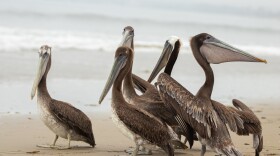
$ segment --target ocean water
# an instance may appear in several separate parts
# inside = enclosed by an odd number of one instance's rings
[[[190,37],[199,33],[204,32],[210,33],[214,36],[245,50],[255,53],[261,53],[271,55],[280,55],[280,2],[276,0],[265,1],[261,0],[228,0],[230,1],[216,0],[209,1],[205,0],[175,0],[171,1],[167,0],[143,0],[139,1],[131,0],[107,0],[103,1],[95,0],[81,0],[79,1],[71,0],[0,0],[0,52],[29,51],[37,50],[43,44],[48,44],[60,50],[67,50],[71,49],[82,50],[114,51],[120,39],[123,27],[130,25],[135,28],[135,44],[139,52],[160,52],[164,42],[170,35],[177,35],[182,39],[186,48],[182,48],[183,51],[188,51],[189,45],[188,41]]]
[[[110,110],[110,92],[101,107],[97,103],[100,93],[104,85],[112,64],[114,51],[119,43],[123,29],[127,25],[133,26],[135,30],[135,50],[141,54],[136,56],[134,72],[146,78],[162,50],[165,40],[172,35],[179,36],[183,42],[181,50],[185,54],[177,60],[174,76],[194,93],[198,90],[204,80],[204,74],[191,55],[185,53],[190,53],[189,38],[199,33],[206,32],[232,45],[264,58],[272,58],[267,66],[260,64],[252,64],[238,67],[243,69],[238,69],[233,65],[223,65],[226,68],[214,67],[217,75],[213,97],[219,101],[230,103],[232,98],[240,98],[253,101],[260,98],[263,102],[267,99],[277,101],[280,94],[279,90],[280,84],[274,84],[280,77],[280,66],[277,59],[280,55],[280,1],[276,0],[210,0],[111,0],[4,0],[0,0],[0,114],[36,113],[36,99],[30,101],[30,92],[35,74],[38,56],[37,52],[40,46],[47,44],[53,47],[52,60],[52,68],[48,76],[48,85],[50,93],[54,98],[69,102],[84,111],[99,111]],[[270,89],[263,94],[263,88]],[[149,58],[146,53],[150,53]],[[254,90],[254,95],[250,92]]]

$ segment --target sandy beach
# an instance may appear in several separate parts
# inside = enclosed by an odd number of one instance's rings
[[[0,156],[11,155],[55,155],[59,156],[66,155],[72,156],[77,155],[88,156],[92,155],[99,156],[118,156],[127,155],[124,150],[135,145],[133,142],[122,135],[112,122],[110,118],[110,113],[106,113],[87,113],[92,121],[93,125],[93,130],[97,144],[95,148],[90,148],[87,144],[80,142],[72,141],[71,144],[74,148],[67,150],[62,150],[48,149],[36,147],[37,144],[48,144],[53,141],[54,135],[41,121],[37,115],[30,114],[28,115],[19,115],[21,114],[13,115],[6,114],[0,116],[1,123],[0,128],[0,136],[1,140],[0,145]],[[279,145],[280,141],[280,117],[278,113],[279,108],[280,108],[278,104],[260,104],[251,108],[261,120],[263,126],[264,144],[264,148],[261,155],[265,156],[270,155],[280,155],[280,149]],[[244,136],[242,137],[232,134],[233,141],[236,147],[246,156],[254,156],[254,151],[252,147],[252,136]],[[175,155],[191,155],[195,156],[200,154],[200,142],[195,142],[193,149],[181,150],[176,150]],[[64,147],[68,142],[64,139],[59,139],[57,144]],[[153,155],[158,156],[164,155],[164,151],[159,150],[153,151]],[[212,150],[208,149],[206,155],[216,155]]]

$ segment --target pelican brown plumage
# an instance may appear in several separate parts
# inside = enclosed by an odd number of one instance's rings
[[[255,57],[231,46],[221,41],[206,33],[201,34],[197,35],[191,39],[190,43],[194,56],[204,71],[206,76],[206,81],[195,96],[182,86],[166,73],[163,73],[159,75],[157,84],[159,88],[162,99],[169,105],[175,109],[196,131],[200,135],[203,146],[202,147],[201,155],[204,155],[206,148],[206,144],[215,149],[219,154],[234,155],[242,155],[239,151],[235,149],[226,126],[226,124],[229,125],[230,129],[240,135],[247,135],[250,133],[254,135],[254,147],[256,150],[256,155],[258,155],[262,148],[262,131],[260,123],[258,119],[250,109],[244,104],[236,100],[233,101],[235,108],[241,108],[241,110],[236,110],[231,107],[227,107],[218,102],[211,99],[211,95],[214,83],[214,75],[210,65],[210,63],[219,63],[235,61],[260,62],[266,62],[266,61]],[[170,50],[168,50],[163,52],[149,79],[150,82],[159,72],[162,68],[166,66],[165,71],[171,71],[176,60],[178,54],[172,54]],[[173,47],[174,45],[169,44],[165,45]]]
[[[171,108],[167,105],[166,105],[162,102],[161,101],[161,106],[164,111],[158,111],[158,110],[155,105],[154,108],[156,113],[163,114],[168,111],[170,115],[173,115],[168,117],[170,118],[163,117],[164,122],[166,120],[169,125],[173,126],[174,129],[180,139],[181,139],[181,135],[185,136],[185,140],[184,143],[189,142],[190,148],[192,148],[194,141],[194,140],[198,140],[195,132],[191,126],[187,123],[182,120],[180,116],[176,113],[176,111]],[[162,101],[158,91],[154,85],[152,85],[150,80],[146,81],[136,75],[132,74],[133,83],[134,87],[141,91],[144,94],[139,98],[144,98],[149,100],[153,100]],[[180,39],[176,36],[172,36],[165,42],[170,42],[165,44],[163,51],[168,51],[169,49],[174,56],[172,58],[176,59],[181,47],[181,43]],[[135,92],[129,91],[133,88],[131,87],[130,86],[130,90],[126,92],[128,98],[129,97],[140,97],[137,95],[135,95]],[[170,76],[172,69],[173,65],[167,65],[169,66],[165,68],[165,73],[169,74]],[[167,46],[165,45],[169,44],[169,43],[173,45],[173,47]],[[171,60],[170,63],[174,63]],[[161,115],[156,115],[159,116],[163,116]],[[127,79],[130,80],[130,78]],[[171,68],[168,67],[170,66]]]
[[[34,82],[31,94],[31,100],[35,95],[37,91],[37,101],[38,107],[40,114],[41,119],[48,128],[55,133],[55,137],[54,141],[52,145],[37,145],[40,147],[47,147],[56,148],[60,149],[61,148],[54,146],[59,136],[68,140],[68,146],[65,148],[70,148],[70,141],[72,140],[79,141],[83,141],[89,144],[93,147],[95,146],[95,141],[94,136],[92,130],[92,125],[90,120],[83,112],[69,104],[65,102],[56,100],[51,97],[48,92],[46,84],[47,75],[50,69],[51,65],[51,47],[45,45],[40,47],[39,54],[39,61],[37,73]]]
[[[160,147],[170,156],[174,156],[174,150],[172,146],[173,141],[178,141],[177,136],[169,126],[153,115],[146,111],[126,101],[123,95],[122,91],[122,87],[125,76],[127,75],[132,67],[133,59],[133,49],[126,47],[120,47],[116,50],[115,57],[115,61],[113,65],[112,69],[98,103],[101,103],[108,92],[112,86],[112,104],[111,104],[113,112],[113,121],[115,121],[120,129],[126,133],[136,144],[136,148],[133,153],[134,156],[137,155],[139,148],[139,138],[141,142],[142,138]]]
[[[173,111],[171,110],[163,103],[155,86],[144,80],[136,75],[132,74],[132,68],[130,68],[128,72],[124,78],[123,85],[123,94],[127,102],[131,104],[133,104],[139,108],[144,110],[148,112],[156,117],[160,119],[167,124],[172,127],[177,127],[181,128],[183,132],[182,132],[189,142],[191,148],[195,139],[195,134],[192,128],[186,123],[182,120],[180,116]],[[123,38],[120,44],[120,46],[125,46],[134,49],[134,29],[130,26],[128,26],[124,28],[123,34]],[[145,88],[145,92],[141,95],[137,94],[134,88],[134,84],[135,82],[139,84],[139,83]],[[182,146],[184,144],[178,144],[178,146]],[[181,147],[179,148],[185,148],[185,146]]]

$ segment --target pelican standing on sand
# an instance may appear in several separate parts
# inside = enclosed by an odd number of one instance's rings
[[[193,144],[194,136],[193,129],[186,123],[174,112],[167,107],[166,106],[162,101],[157,90],[153,85],[137,76],[133,74],[132,73],[132,68],[130,68],[130,69],[124,78],[123,85],[123,94],[125,98],[125,100],[131,104],[133,104],[139,108],[144,110],[148,112],[161,120],[170,126],[175,127],[177,127],[177,129],[181,129],[183,130],[182,134],[184,134],[189,142],[191,148]],[[134,47],[134,29],[130,26],[124,27],[122,43],[119,45],[128,47],[133,49]],[[142,95],[138,95],[135,90],[134,87],[138,85],[137,84],[146,89]],[[186,148],[186,146],[185,145],[178,142],[173,142],[176,143],[180,143],[175,145],[179,147],[182,148]],[[178,124],[181,123],[183,124]],[[181,127],[178,126],[180,125]]]
[[[242,155],[234,146],[231,140],[226,124],[236,133],[242,135],[254,134],[254,147],[256,150],[256,155],[258,155],[262,148],[262,139],[260,122],[251,110],[244,104],[236,100],[233,101],[235,106],[241,109],[240,111],[232,108],[233,107],[226,107],[218,102],[210,99],[214,83],[214,75],[209,63],[219,63],[235,61],[260,62],[266,62],[266,61],[255,57],[231,46],[221,41],[206,33],[202,33],[192,38],[190,42],[193,53],[197,61],[203,69],[206,76],[206,80],[203,86],[201,87],[196,96],[192,94],[167,74],[165,73],[160,74],[157,84],[159,88],[161,97],[168,105],[176,110],[182,117],[186,121],[194,128],[201,138],[202,148],[201,155],[205,154],[207,145],[215,149],[217,153],[228,155]],[[166,66],[165,71],[171,71],[176,60],[178,54],[172,54],[168,47],[172,48],[173,44],[167,44],[166,49],[161,56],[148,81],[152,81],[159,71]]]
[[[93,147],[95,146],[95,142],[94,137],[92,130],[92,125],[90,120],[83,112],[69,104],[58,100],[52,99],[48,92],[46,84],[46,78],[51,66],[51,47],[45,45],[40,48],[39,53],[39,61],[38,68],[31,94],[31,100],[35,95],[37,90],[37,101],[38,107],[40,114],[41,119],[48,128],[55,133],[55,137],[54,141],[52,145],[37,145],[40,147],[48,147],[61,149],[65,149],[65,148],[61,148],[54,146],[59,136],[68,140],[68,145],[66,148],[70,148],[70,141],[72,140],[79,141],[83,141],[89,144]]]
[[[132,67],[133,57],[133,52],[131,48],[125,47],[120,47],[116,50],[115,57],[115,61],[113,65],[112,69],[98,103],[101,103],[108,92],[112,85],[112,103],[113,115],[112,117],[114,122],[117,123],[118,127],[123,131],[136,143],[136,147],[133,153],[133,156],[137,155],[139,148],[139,142],[143,138],[151,143],[156,145],[163,149],[169,156],[174,156],[174,150],[172,146],[172,141],[179,141],[175,139],[177,136],[170,127],[156,117],[144,110],[139,108],[136,106],[127,102],[124,97],[122,91],[122,87],[124,78],[128,73]]]

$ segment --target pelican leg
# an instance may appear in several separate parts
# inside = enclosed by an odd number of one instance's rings
[[[187,142],[187,138],[184,139],[184,144],[188,143]]]
[[[137,140],[136,142],[139,146],[140,151],[139,149],[138,154],[139,155],[151,155],[152,153],[152,151],[148,148],[146,148],[150,146],[150,144],[145,141],[141,139]]]
[[[68,132],[67,139],[68,137],[68,149],[72,148],[70,146],[71,136]]]
[[[136,145],[135,149],[132,154],[132,156],[137,156],[139,149],[139,144],[137,142]]]
[[[138,151],[138,153],[136,154],[141,155],[152,155],[152,151],[150,149],[143,147],[145,146],[137,145],[139,146]],[[130,148],[126,150],[125,151],[125,152],[130,154],[131,156],[135,150],[135,148]]]
[[[134,156],[136,152],[136,155],[150,155],[152,154],[151,150],[148,149],[144,146],[148,146],[144,140],[141,139],[143,138],[135,137],[134,136],[134,140],[136,147],[131,149],[131,148],[127,150],[125,150],[126,153],[130,153],[129,154]]]
[[[54,148],[57,140],[58,139],[58,135],[55,135],[55,138],[52,144],[50,145],[36,145],[37,147],[46,148]]]
[[[145,146],[139,146],[143,148],[138,151],[138,155],[152,155],[152,151],[150,149],[143,147]]]
[[[66,147],[55,147],[55,148],[60,150],[69,149],[71,148],[70,144],[71,138],[71,136],[69,132],[67,135],[68,142],[68,146]]]
[[[53,142],[52,146],[56,146],[55,145],[58,138],[58,135],[55,135],[55,138]]]
[[[134,142],[135,142],[136,147],[133,149],[129,149],[124,152],[126,152],[133,156],[134,156],[135,152],[136,154],[137,155],[151,155],[152,153],[152,152],[149,148],[145,147],[150,145],[151,144],[146,144],[145,141],[144,141],[140,138],[135,138]]]
[[[71,136],[69,132],[67,135],[68,143],[69,144],[65,147],[55,146],[50,147],[52,148],[60,150],[70,149],[72,147],[70,146]],[[55,141],[56,141],[56,140],[55,139]]]
[[[201,152],[201,156],[205,156],[204,155],[206,152],[206,145],[202,145]]]

